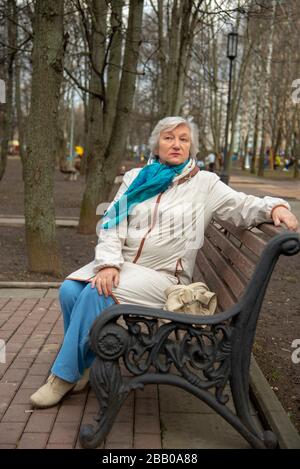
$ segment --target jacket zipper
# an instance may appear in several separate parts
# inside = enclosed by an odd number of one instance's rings
[[[160,202],[161,197],[163,193],[160,193],[157,198],[155,203],[155,207],[154,211],[153,220],[151,227],[149,228],[147,232],[142,239],[137,253],[135,258],[132,263],[136,263],[140,256],[145,242],[146,238],[149,234],[155,225],[157,217],[158,205]]]

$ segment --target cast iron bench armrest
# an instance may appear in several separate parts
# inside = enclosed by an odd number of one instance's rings
[[[102,315],[97,318],[94,323],[91,330],[91,339],[92,341],[94,328],[97,324],[97,329],[103,328],[107,323],[114,322],[122,316],[127,316],[149,317],[171,321],[183,324],[199,326],[206,325],[218,324],[230,319],[240,312],[240,308],[237,304],[224,312],[209,316],[188,314],[184,313],[178,313],[156,308],[126,304],[119,304],[108,307]]]

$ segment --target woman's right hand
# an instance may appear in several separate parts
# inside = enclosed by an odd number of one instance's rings
[[[118,269],[113,267],[106,267],[99,271],[90,281],[92,288],[96,287],[100,295],[103,294],[107,297],[112,294],[112,290],[113,286],[118,287],[120,274]]]

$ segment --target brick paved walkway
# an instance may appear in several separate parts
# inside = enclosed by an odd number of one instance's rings
[[[60,346],[63,336],[63,324],[57,300],[49,298],[31,299],[0,298],[0,339],[5,340],[6,346],[6,364],[0,363],[0,449],[5,448],[80,448],[78,435],[81,423],[92,423],[98,408],[96,397],[91,390],[67,396],[61,404],[48,409],[33,410],[28,397],[45,381]],[[148,386],[144,389],[131,394],[121,410],[111,431],[102,447],[108,449],[123,448],[161,448],[158,396],[157,385]]]

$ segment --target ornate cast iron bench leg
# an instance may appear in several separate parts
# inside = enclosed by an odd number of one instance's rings
[[[80,431],[80,442],[83,448],[95,448],[101,444],[109,432],[120,409],[133,387],[125,383],[121,374],[119,363],[119,359],[127,347],[129,337],[127,331],[119,325],[113,323],[108,325],[102,330],[98,328],[97,322],[93,331],[92,349],[96,352],[96,357],[91,367],[90,380],[91,386],[95,393],[100,405],[100,410],[95,420],[97,425],[84,425]]]

